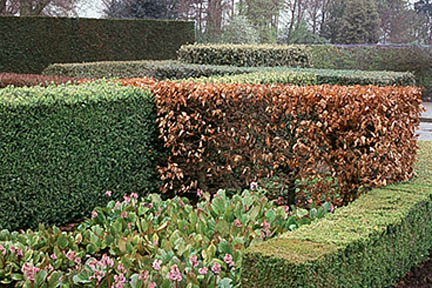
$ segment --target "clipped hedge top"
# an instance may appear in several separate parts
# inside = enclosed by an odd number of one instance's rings
[[[284,84],[307,85],[335,84],[346,85],[369,85],[388,86],[395,85],[408,86],[415,85],[415,78],[413,74],[409,72],[366,71],[350,70],[339,70],[323,69],[301,68],[277,67],[260,67],[259,71],[246,74],[222,76],[215,76],[187,79],[194,82],[209,83],[237,83],[260,84],[268,84],[277,83]]]
[[[42,71],[44,75],[55,75],[73,77],[100,78],[132,78],[146,76],[161,80],[166,79],[179,79],[193,77],[198,77],[215,75],[236,74],[251,72],[256,71],[254,68],[244,67],[223,66],[209,65],[188,64],[177,61],[169,60],[154,61],[150,60],[144,60],[140,61],[108,61],[80,63],[52,64]]]
[[[335,213],[308,226],[291,233],[287,233],[277,239],[273,239],[261,244],[251,247],[248,252],[261,254],[269,256],[276,256],[297,263],[304,263],[331,253],[336,250],[342,249],[360,242],[379,238],[390,226],[396,226],[414,209],[421,203],[430,202],[432,195],[432,183],[423,180],[431,174],[430,163],[432,163],[432,142],[420,142],[421,151],[419,153],[421,157],[416,167],[418,175],[413,181],[391,185],[378,189],[374,189],[361,197],[348,206],[337,209]]]
[[[75,85],[64,85],[44,87],[39,86],[29,87],[22,87],[18,88],[10,86],[0,90],[0,105],[10,106],[29,105],[33,105],[38,106],[42,104],[45,105],[49,105],[55,103],[73,104],[80,103],[84,103],[92,101],[109,100],[115,101],[124,98],[125,96],[130,97],[130,91],[136,90],[137,95],[144,95],[141,89],[133,87],[124,87],[119,84],[102,81],[97,81],[95,82],[82,84],[77,86]],[[149,92],[145,97],[152,97]]]

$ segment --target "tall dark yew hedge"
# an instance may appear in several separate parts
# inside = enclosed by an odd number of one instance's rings
[[[110,19],[55,18],[49,17],[0,17],[0,72],[39,73],[51,63],[66,63],[75,62],[133,60],[154,59],[152,60],[176,59],[176,52],[181,45],[195,42],[194,23],[185,21]]]

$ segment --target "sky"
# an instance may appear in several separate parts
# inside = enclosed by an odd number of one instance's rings
[[[83,6],[78,12],[79,17],[88,18],[101,18],[102,14],[101,9],[102,11],[102,1],[100,0],[89,0],[84,2]]]

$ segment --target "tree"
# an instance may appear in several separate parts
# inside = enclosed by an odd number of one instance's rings
[[[329,12],[329,17],[326,28],[327,37],[331,40],[332,43],[346,44],[377,43],[379,40],[379,29],[380,21],[377,6],[375,0],[337,0],[332,3]]]
[[[107,0],[103,0],[104,8],[103,12],[107,18],[133,18],[156,19],[177,19],[177,1],[173,0]]]
[[[250,22],[255,28],[258,32],[260,40],[260,42],[265,43],[272,42],[276,42],[276,38],[280,13],[282,10],[284,2],[283,0],[246,0],[239,2],[239,10],[240,14],[246,16]]]
[[[8,15],[31,16],[43,15],[50,16],[68,16],[72,15],[77,16],[76,9],[82,1],[78,0],[0,0],[0,15]]]
[[[421,0],[414,3],[414,8],[418,15],[423,18],[424,22],[423,32],[424,32],[425,43],[428,44],[432,44],[432,1],[426,0]]]
[[[381,41],[385,43],[409,43],[417,40],[417,31],[422,22],[411,7],[410,3],[406,0],[383,0],[378,2],[378,10],[380,18]]]
[[[224,27],[224,31],[222,35],[222,42],[228,43],[239,44],[250,44],[257,43],[259,39],[258,38],[258,34],[245,15],[234,16],[234,17],[229,24]]]
[[[307,22],[303,19],[292,32],[288,34],[288,28],[285,29],[285,33],[282,33],[281,37],[279,42],[283,43],[292,44],[323,44],[327,43],[326,39],[311,31],[308,26]]]

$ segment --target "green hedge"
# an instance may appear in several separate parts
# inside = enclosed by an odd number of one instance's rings
[[[286,234],[279,238],[249,248],[243,261],[242,287],[387,287],[395,283],[413,267],[427,258],[432,244],[432,170],[429,166],[432,161],[432,142],[420,143],[420,160],[416,168],[418,177],[412,181],[373,190],[348,206],[336,210],[334,214],[312,224]]]
[[[307,47],[311,50],[311,63],[314,68],[335,69],[351,69],[381,71],[383,70],[390,71],[409,71],[415,74],[417,85],[426,87],[423,93],[425,97],[432,97],[432,47],[427,46],[405,45],[394,45],[390,46],[376,45],[312,45]]]
[[[142,194],[154,191],[158,185],[155,167],[159,154],[156,127],[154,123],[156,114],[153,96],[147,90],[104,83],[93,83],[89,84],[23,88],[8,87],[0,90],[0,229],[35,228],[38,223],[53,224],[61,224],[79,219],[89,214],[95,206],[105,205],[107,201],[103,195],[104,191],[111,190],[115,198],[120,199],[124,193],[136,192]]]
[[[44,75],[51,75],[67,77],[90,78],[133,78],[147,76],[158,80],[173,79],[178,79],[216,75],[227,75],[245,73],[255,71],[255,68],[225,66],[197,65],[183,63],[176,61],[167,60],[163,61],[114,61],[79,63],[53,64],[47,67],[43,72]]]
[[[295,46],[281,45],[273,45],[265,44],[259,45],[207,44],[197,44],[193,45],[183,45],[178,51],[178,60],[184,62],[194,64],[221,65],[244,66],[248,67],[259,66],[278,66],[301,67],[310,67],[310,49],[304,46],[299,45]]]
[[[353,85],[369,85],[386,86],[397,85],[406,86],[415,85],[415,76],[408,72],[389,72],[342,70],[335,70],[299,68],[292,69],[279,67],[276,69],[266,68],[259,69],[263,72],[255,72],[247,74],[224,76],[216,76],[187,79],[191,81],[205,83],[205,82],[216,83],[239,83],[262,84],[269,84],[276,83],[300,85],[310,85],[335,84],[348,86]]]
[[[99,19],[38,17],[0,17],[0,72],[39,73],[51,63],[62,63],[98,61],[141,60],[148,59],[159,60],[176,58],[176,52],[182,44],[193,43],[195,39],[194,22],[157,20]]]

